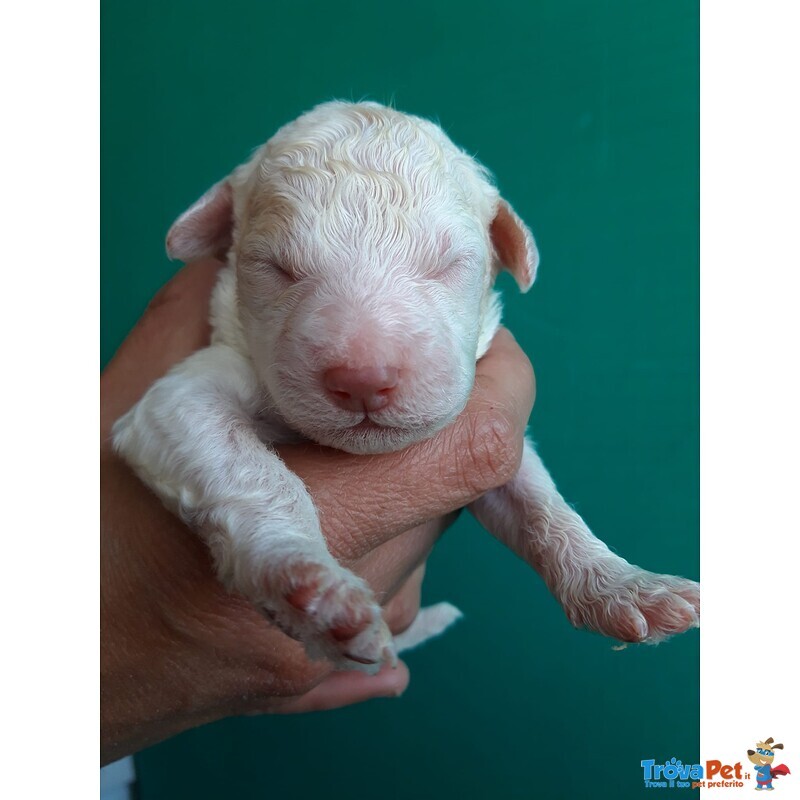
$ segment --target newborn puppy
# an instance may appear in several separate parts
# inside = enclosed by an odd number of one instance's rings
[[[211,303],[212,343],[162,377],[114,428],[114,446],[157,495],[207,541],[224,585],[248,597],[268,618],[304,644],[310,657],[331,659],[338,667],[376,669],[396,651],[370,588],[329,554],[313,503],[301,480],[287,469],[271,445],[305,439],[353,453],[366,454],[398,450],[435,434],[462,412],[472,388],[476,362],[486,352],[500,323],[501,305],[493,286],[498,270],[508,269],[525,292],[534,281],[539,256],[530,231],[497,192],[487,171],[457,147],[432,123],[373,103],[324,103],[281,129],[244,164],[210,190],[175,222],[166,240],[169,256],[187,261],[210,255],[228,255]],[[493,533],[539,572],[572,622],[624,641],[655,643],[699,624],[699,586],[690,580],[646,572],[609,551],[561,497],[531,444],[527,442],[518,476],[473,504],[470,510]],[[418,642],[445,626],[456,615],[445,606],[421,614],[403,644]]]

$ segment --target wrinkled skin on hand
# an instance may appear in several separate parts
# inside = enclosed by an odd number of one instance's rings
[[[404,663],[371,676],[358,672],[333,672],[325,663],[308,661],[302,646],[268,623],[245,599],[227,593],[214,575],[206,545],[165,508],[111,451],[108,438],[112,424],[140,398],[150,384],[176,363],[209,342],[208,301],[220,264],[209,260],[185,267],[157,296],[101,377],[101,428],[101,761],[110,761],[199,724],[237,714],[299,712],[330,709],[378,697],[396,697],[405,690],[410,676]],[[369,456],[352,455],[310,444],[278,447],[282,459],[306,483],[319,511],[328,546],[335,557],[366,579],[383,605],[386,622],[395,635],[409,626],[418,611],[426,557],[459,509],[487,491],[508,482],[520,464],[523,437],[535,391],[531,364],[506,330],[500,330],[487,356],[480,362],[470,403],[454,424],[431,439],[398,453]]]

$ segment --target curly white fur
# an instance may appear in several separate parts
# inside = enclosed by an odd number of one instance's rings
[[[163,501],[206,539],[224,584],[250,598],[271,621],[305,644],[310,656],[330,658],[340,667],[374,669],[396,651],[370,588],[329,555],[312,501],[302,482],[285,467],[271,445],[304,438],[359,454],[397,450],[437,433],[461,412],[471,391],[476,361],[485,353],[500,322],[500,302],[492,284],[499,268],[509,268],[524,292],[534,280],[539,257],[530,231],[497,192],[486,170],[454,145],[436,125],[375,103],[321,105],[286,126],[178,219],[168,235],[168,252],[184,260],[226,252],[228,261],[211,300],[212,343],[161,378],[114,428],[114,446]],[[642,571],[609,552],[561,498],[530,444],[514,481],[474,504],[473,512],[498,536],[539,571],[573,622],[624,640],[654,642],[696,624],[699,609],[696,583]],[[368,412],[342,406],[324,384],[327,370],[389,365],[399,377],[389,404]],[[417,643],[457,618],[448,605],[446,614],[423,614],[406,639]]]

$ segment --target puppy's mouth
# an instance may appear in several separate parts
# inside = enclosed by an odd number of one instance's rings
[[[428,438],[446,424],[446,420],[429,427],[418,423],[413,426],[401,426],[388,422],[379,422],[366,413],[355,423],[351,423],[341,427],[335,426],[305,425],[304,433],[308,438],[322,445],[352,453],[365,454],[374,454],[398,451],[414,443]],[[298,429],[304,430],[298,423]]]
[[[350,426],[346,430],[355,431],[400,431],[405,430],[393,426],[382,424],[374,420],[367,414],[362,420],[354,425]]]

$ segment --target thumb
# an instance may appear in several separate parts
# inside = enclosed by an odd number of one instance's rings
[[[222,264],[215,260],[204,260],[186,266],[162,288],[150,303],[139,321],[123,343],[103,373],[101,380],[101,434],[105,438],[115,420],[135,404],[154,381],[165,374],[172,366],[209,343],[210,333],[208,318],[210,297]]]
[[[314,711],[329,710],[377,698],[386,697],[391,698],[400,696],[408,686],[410,676],[406,664],[400,661],[395,669],[386,664],[375,676],[356,671],[333,672],[328,677],[306,694],[292,701],[288,705],[281,707],[277,713],[302,713]]]

